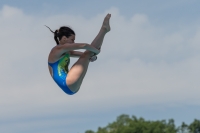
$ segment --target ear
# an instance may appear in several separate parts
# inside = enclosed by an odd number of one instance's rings
[[[66,36],[62,36],[61,40],[66,40],[68,38]]]

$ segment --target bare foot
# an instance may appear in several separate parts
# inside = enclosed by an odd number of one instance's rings
[[[104,19],[103,23],[102,28],[106,30],[106,32],[109,32],[111,30],[110,26],[109,21],[111,17],[111,14],[107,14],[105,18]]]

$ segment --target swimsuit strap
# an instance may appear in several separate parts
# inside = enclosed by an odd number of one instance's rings
[[[51,67],[58,63],[59,61],[59,60],[53,63],[49,63],[48,61],[48,63]]]

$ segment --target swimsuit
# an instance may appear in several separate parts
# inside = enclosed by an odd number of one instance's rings
[[[70,58],[69,54],[65,54],[62,58],[57,61],[53,63],[49,63],[48,61],[49,66],[51,66],[53,75],[52,77],[59,87],[66,93],[70,95],[72,95],[76,92],[71,91],[68,86],[67,87],[66,80],[67,74],[69,70],[68,71],[68,66],[70,62]]]

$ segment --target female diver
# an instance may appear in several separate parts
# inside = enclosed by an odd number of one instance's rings
[[[112,14],[107,14],[105,18],[98,34],[95,38],[91,44],[83,43],[76,43],[74,42],[75,38],[75,32],[71,29],[68,27],[64,26],[54,32],[48,27],[50,31],[54,33],[54,38],[57,44],[57,46],[53,47],[51,51],[50,52],[48,59],[48,63],[49,71],[52,77],[59,87],[66,93],[70,95],[72,95],[76,93],[79,89],[81,85],[85,75],[90,61],[92,62],[96,60],[97,56],[100,52],[101,45],[102,45],[105,34],[110,31],[110,26],[109,22],[111,15]],[[70,62],[70,57],[79,57],[78,61],[72,66],[70,70],[68,70],[68,66]],[[84,49],[87,51],[83,52],[75,51],[73,50],[78,50],[80,49]]]

